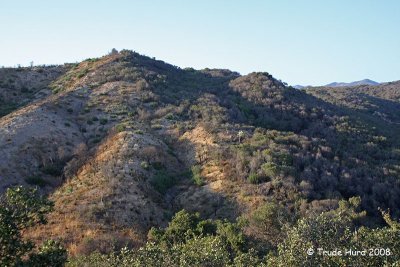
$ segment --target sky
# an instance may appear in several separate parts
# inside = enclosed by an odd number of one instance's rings
[[[245,74],[255,71],[264,71],[292,85],[321,85],[333,82],[348,82],[367,78],[380,82],[400,80],[400,0],[225,0],[167,0],[109,0],[9,0],[0,0],[0,66],[28,66],[32,60],[36,64],[61,64],[67,62],[77,62],[87,58],[103,56],[113,49],[129,49],[181,67],[207,68],[226,68]]]

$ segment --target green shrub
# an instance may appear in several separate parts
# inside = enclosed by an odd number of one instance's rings
[[[293,156],[289,154],[285,153],[280,153],[276,155],[277,160],[279,163],[279,165],[286,166],[292,166],[293,164]]]
[[[154,169],[157,170],[161,170],[165,169],[165,165],[161,162],[154,162],[151,164]]]
[[[18,105],[15,103],[5,103],[1,101],[0,102],[0,117],[4,116],[10,113],[14,110],[18,108]]]
[[[88,72],[88,69],[85,69],[81,70],[81,71],[77,73],[77,78],[81,78],[85,76]]]
[[[141,164],[140,164],[143,169],[148,170],[149,169],[149,165],[147,161],[142,161]]]
[[[164,117],[168,120],[173,120],[175,118],[174,114],[170,113],[168,114]]]
[[[204,180],[202,176],[201,175],[201,166],[199,165],[195,165],[191,167],[191,176],[192,180],[196,185],[200,186],[204,185]]]
[[[262,205],[255,210],[251,215],[250,220],[251,226],[257,228],[258,237],[263,239],[267,241],[270,245],[277,246],[281,242],[285,236],[284,227],[289,225],[294,220],[293,216],[291,217],[287,211],[284,206],[276,202],[269,202]]]
[[[47,165],[41,168],[41,171],[46,174],[54,176],[60,176],[62,173],[63,167],[61,163],[54,163],[50,165]]]
[[[248,177],[247,179],[250,183],[254,184],[258,184],[263,182],[265,181],[265,177],[259,175],[255,173],[251,173]]]
[[[25,177],[25,182],[31,185],[36,185],[40,187],[43,187],[47,185],[48,183],[48,182],[39,176],[31,176],[26,178]]]
[[[108,123],[108,119],[104,118],[101,118],[100,120],[100,124],[103,125],[107,124]]]
[[[67,251],[58,241],[50,240],[46,240],[39,249],[38,253],[34,254],[30,257],[28,266],[37,267],[41,266],[62,267],[64,266],[67,259]]]
[[[65,190],[66,193],[69,194],[73,192],[74,191],[73,188],[74,187],[68,186]]]
[[[253,250],[251,255],[245,256],[246,240],[239,224],[226,221],[201,220],[199,213],[189,213],[184,210],[180,210],[172,219],[165,229],[159,229],[153,228],[148,232],[149,242],[134,255],[135,260],[132,262],[137,262],[137,266],[231,266],[232,262],[254,262],[258,263],[256,254]],[[234,259],[240,256],[240,258]]]
[[[267,177],[274,178],[278,175],[279,171],[278,167],[275,163],[271,162],[268,162],[263,164],[262,163],[261,168],[262,170]]]
[[[28,93],[31,91],[26,87],[22,87],[21,90],[22,93]]]
[[[126,126],[122,124],[118,124],[115,129],[116,129],[117,132],[123,132],[126,128]]]
[[[0,198],[0,266],[50,266],[59,267],[64,266],[67,258],[66,250],[58,243],[54,241],[45,241],[41,247],[37,249],[32,241],[22,238],[22,232],[29,227],[46,223],[46,215],[53,210],[53,203],[38,194],[36,189],[28,189],[21,187],[8,188],[5,194]]]
[[[159,171],[150,179],[150,183],[156,190],[162,194],[163,194],[171,187],[176,183],[175,179],[173,176],[169,175],[164,171]]]
[[[95,137],[97,138],[92,139],[92,143],[95,144],[101,142],[101,138],[99,137]]]

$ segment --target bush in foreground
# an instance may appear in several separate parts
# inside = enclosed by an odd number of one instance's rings
[[[53,266],[51,267],[63,266],[67,258],[66,250],[56,241],[46,241],[40,248],[36,249],[34,245],[31,241],[23,239],[21,232],[25,229],[34,225],[46,223],[46,214],[51,211],[53,207],[53,203],[44,197],[38,195],[36,189],[27,189],[22,187],[8,188],[6,192],[0,199],[0,266]]]
[[[198,214],[192,214],[183,210],[177,213],[165,229],[153,228],[149,231],[147,244],[137,250],[122,249],[121,251],[105,255],[97,253],[70,260],[69,266],[158,266],[235,266],[239,267],[252,266],[400,266],[399,248],[400,244],[400,223],[393,221],[387,212],[383,212],[383,217],[388,226],[381,228],[373,229],[365,227],[357,227],[359,221],[366,213],[357,211],[361,198],[352,198],[348,201],[341,201],[339,207],[335,210],[302,218],[295,223],[281,225],[280,215],[276,218],[279,222],[279,228],[282,232],[276,240],[279,244],[270,247],[267,251],[256,251],[243,232],[243,220],[234,223],[220,220],[201,220]],[[347,256],[339,257],[318,255],[318,248],[331,251],[335,249],[344,251],[347,249],[360,250],[372,248],[386,248],[390,250],[390,255],[384,250],[385,255],[365,256]],[[260,212],[267,214],[259,216],[268,218],[281,212],[274,209],[283,209],[275,205],[262,207]],[[277,222],[271,221],[261,224],[268,228]],[[313,255],[308,255],[307,251],[311,248],[315,249]]]

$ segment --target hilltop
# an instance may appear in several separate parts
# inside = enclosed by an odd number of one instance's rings
[[[166,226],[173,214],[181,209],[199,213],[202,218],[233,220],[238,217],[251,218],[264,203],[279,202],[292,217],[304,217],[338,208],[340,200],[361,196],[361,209],[368,211],[362,224],[376,227],[383,224],[378,208],[389,209],[393,218],[399,218],[400,188],[400,144],[398,138],[400,131],[399,82],[374,86],[366,85],[338,88],[319,87],[300,91],[286,85],[267,72],[257,72],[242,76],[238,72],[222,69],[185,69],[127,50],[117,53],[61,66],[0,70],[0,153],[0,191],[14,185],[36,186],[55,203],[55,210],[49,215],[49,224],[31,229],[25,235],[39,241],[49,237],[62,240],[71,254],[87,254],[95,250],[106,252],[126,244],[135,248],[145,243],[148,230],[153,226]],[[256,240],[266,238],[255,225],[250,223],[245,233]]]

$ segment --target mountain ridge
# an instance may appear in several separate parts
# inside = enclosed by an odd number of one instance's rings
[[[23,76],[15,75],[12,89],[7,85],[1,91],[13,92],[23,102],[0,118],[0,150],[4,156],[0,161],[0,186],[2,190],[14,185],[37,186],[55,202],[55,211],[49,215],[49,224],[31,229],[26,235],[40,241],[46,236],[61,239],[73,255],[87,254],[96,250],[110,251],[112,246],[121,247],[128,242],[129,246],[140,246],[146,239],[147,231],[153,226],[166,226],[173,212],[183,209],[199,213],[204,218],[233,220],[239,216],[249,217],[262,205],[271,201],[278,201],[294,216],[318,213],[338,207],[339,200],[362,195],[362,208],[368,211],[368,223],[374,225],[380,224],[378,207],[390,208],[396,218],[400,213],[395,204],[399,201],[400,189],[397,165],[400,161],[398,137],[400,117],[390,112],[400,110],[397,94],[398,83],[368,87],[368,98],[355,87],[346,92],[320,89],[298,90],[287,86],[266,72],[255,72],[243,76],[233,71],[216,69],[185,69],[126,50],[116,53],[70,65],[53,76],[38,88],[36,83],[22,83]],[[38,95],[34,98],[24,96],[23,86]],[[33,69],[19,70],[29,76]],[[387,94],[385,90],[390,85],[394,94]],[[388,198],[378,197],[383,191],[387,192]],[[249,226],[249,235],[257,236]],[[368,103],[360,104],[360,99],[367,99]],[[43,68],[42,73],[53,70]],[[351,93],[352,99],[345,98]]]
[[[374,86],[375,85],[379,85],[380,83],[374,81],[369,79],[363,79],[363,80],[351,82],[345,83],[347,82],[334,82],[324,85],[326,87],[349,87],[363,85],[370,85]],[[307,86],[301,85],[294,85],[291,87],[298,89],[304,89],[310,87],[319,87],[321,86],[317,86],[305,85]]]
[[[329,87],[347,87],[351,86],[366,85],[379,85],[379,83],[369,79],[363,79],[363,80],[346,83],[344,82],[333,82],[326,85],[324,86]]]

